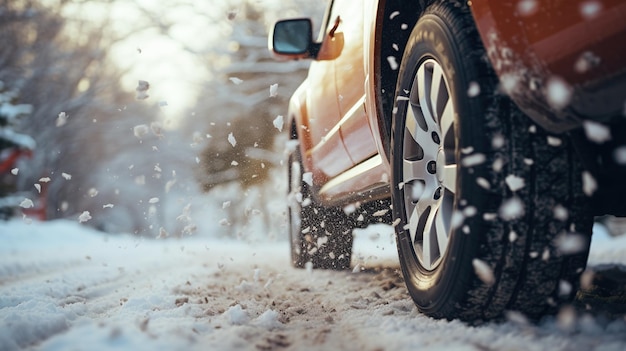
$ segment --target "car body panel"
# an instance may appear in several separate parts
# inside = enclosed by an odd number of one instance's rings
[[[471,8],[478,29],[492,64],[503,84],[505,91],[527,115],[548,130],[560,132],[579,127],[584,119],[606,121],[623,109],[623,101],[626,97],[626,74],[625,70],[626,52],[621,47],[626,36],[626,2],[622,0],[591,1],[583,0],[557,0],[536,2],[534,7],[523,8],[520,4],[533,4],[532,0],[524,2],[506,0],[473,0]],[[566,101],[555,100],[554,88],[566,95]]]

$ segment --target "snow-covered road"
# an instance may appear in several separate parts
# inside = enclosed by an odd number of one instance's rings
[[[390,228],[380,226],[361,233],[356,240],[355,270],[351,272],[308,271],[292,269],[288,260],[288,243],[284,241],[249,243],[198,236],[184,239],[149,240],[128,236],[107,236],[77,224],[63,221],[27,224],[17,220],[0,223],[0,350],[115,350],[439,350],[626,350],[626,313],[624,302],[626,279],[626,237],[610,238],[603,232],[595,234],[590,263],[600,277],[603,272],[611,272],[611,286],[622,294],[621,305],[607,305],[608,298],[598,302],[590,298],[562,311],[558,318],[550,318],[538,323],[530,323],[514,313],[507,321],[472,326],[456,321],[433,320],[419,313],[409,298],[398,271]]]

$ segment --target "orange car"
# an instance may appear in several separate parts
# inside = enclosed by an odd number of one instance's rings
[[[364,1],[330,0],[318,40],[312,38],[312,20],[304,18],[277,21],[270,37],[270,50],[280,59],[313,59],[307,79],[295,92],[289,105],[289,127],[296,146],[290,156],[289,177],[290,230],[293,262],[297,267],[349,268],[353,228],[384,220],[395,227],[400,264],[410,294],[421,311],[436,318],[481,320],[499,317],[506,311],[518,311],[532,318],[544,315],[575,296],[588,256],[593,217],[602,214],[626,215],[626,139],[626,49],[626,2],[619,0],[583,0],[561,1],[515,0],[428,1],[372,0]]]

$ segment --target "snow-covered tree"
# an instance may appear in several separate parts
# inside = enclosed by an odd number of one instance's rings
[[[240,186],[239,197],[231,200],[233,204],[224,210],[230,223],[243,226],[250,221],[250,213],[255,210],[262,215],[265,226],[270,226],[273,219],[269,217],[272,210],[267,207],[268,199],[276,199],[276,186],[285,186],[282,171],[276,172],[276,167],[281,167],[286,136],[282,114],[285,114],[289,97],[306,76],[309,62],[275,62],[266,48],[268,31],[277,14],[275,5],[260,5],[253,1],[243,3],[229,21],[230,31],[223,44],[228,50],[224,66],[214,67],[215,79],[206,83],[195,111],[203,111],[203,116],[212,123],[206,133],[211,136],[202,154],[198,177],[206,191],[214,190],[220,192],[226,184],[233,182]],[[305,15],[319,18],[323,4],[311,2],[286,1],[281,3],[283,13],[292,16]]]

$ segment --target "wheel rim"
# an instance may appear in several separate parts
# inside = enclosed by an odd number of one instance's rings
[[[454,117],[456,113],[450,94],[450,90],[440,65],[434,59],[427,59],[420,64],[412,84],[407,105],[403,136],[402,171],[401,189],[403,193],[407,226],[416,256],[422,266],[427,270],[434,270],[439,266],[447,250],[450,235],[456,189],[457,166],[455,155],[456,143],[454,127]]]

